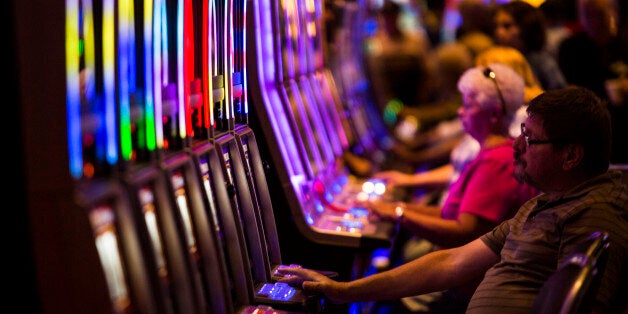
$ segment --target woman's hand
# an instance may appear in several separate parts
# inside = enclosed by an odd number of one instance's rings
[[[389,202],[378,200],[372,201],[367,204],[367,206],[370,210],[372,215],[376,218],[386,221],[396,221],[397,217],[395,209],[398,205],[398,202]]]
[[[396,187],[400,186],[407,185],[411,179],[411,175],[406,174],[398,171],[390,170],[392,171],[385,171],[379,172],[373,175],[372,178],[382,180],[386,182],[386,191],[393,191]]]

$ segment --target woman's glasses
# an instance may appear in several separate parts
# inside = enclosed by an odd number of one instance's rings
[[[505,116],[506,112],[506,104],[501,91],[498,85],[495,72],[489,67],[487,67],[484,71],[483,73],[485,77],[491,79],[495,86],[497,91],[498,97],[500,98],[502,111]]]

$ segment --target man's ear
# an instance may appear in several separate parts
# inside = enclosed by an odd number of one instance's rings
[[[580,165],[584,156],[584,150],[581,144],[568,144],[565,148],[563,158],[564,158],[562,168],[563,166],[563,170],[570,170],[575,168]]]

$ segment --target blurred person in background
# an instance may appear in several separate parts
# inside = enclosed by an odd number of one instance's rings
[[[546,0],[538,6],[545,18],[547,33],[546,49],[557,61],[558,55],[558,48],[561,42],[572,35],[579,30],[579,26],[575,6],[576,0]]]
[[[625,144],[628,140],[628,39],[626,3],[620,3],[614,0],[578,0],[576,7],[581,30],[563,41],[559,47],[559,53],[558,62],[569,84],[587,87],[593,91],[601,98],[607,101],[611,113],[613,130],[613,146],[611,158],[611,163],[628,164],[628,152],[625,148]]]
[[[494,28],[493,36],[496,44],[511,46],[519,50],[526,58],[541,86],[545,90],[559,89],[567,86],[567,82],[554,56],[546,50],[547,36],[547,24],[541,10],[524,1],[512,1],[497,6],[493,16]]]
[[[386,122],[386,111],[395,106],[419,107],[423,104],[429,102],[433,99],[434,69],[429,57],[431,45],[425,33],[417,28],[405,27],[401,20],[405,13],[402,5],[392,0],[385,0],[381,8],[377,12],[378,22],[378,28],[374,36],[368,38],[365,44],[366,54],[366,66],[367,74],[371,84],[377,104]]]

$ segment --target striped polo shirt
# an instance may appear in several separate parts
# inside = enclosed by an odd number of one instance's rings
[[[595,231],[608,231],[610,241],[608,261],[597,298],[603,304],[614,309],[626,305],[626,285],[628,281],[628,215],[628,200],[627,187],[621,181],[621,171],[610,171],[585,182],[566,193],[559,199],[551,201],[543,194],[525,203],[513,218],[504,222],[490,232],[480,238],[492,250],[501,256],[501,260],[487,271],[483,280],[476,290],[467,309],[467,313],[528,313],[542,285],[576,246]]]

